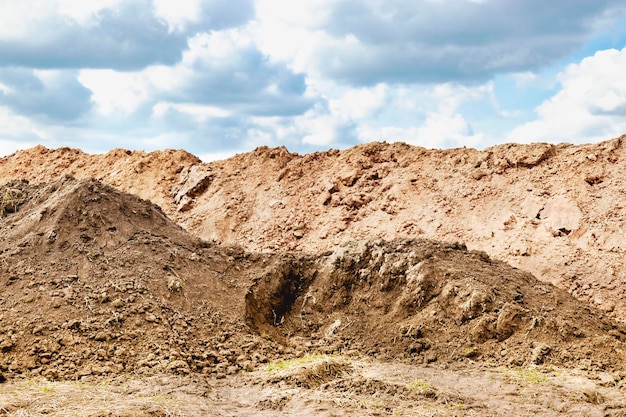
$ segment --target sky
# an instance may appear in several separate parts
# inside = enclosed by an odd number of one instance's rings
[[[102,153],[118,147],[135,150],[185,149],[206,161],[221,159],[262,146],[285,146],[292,152],[304,153],[344,148],[373,141],[403,142],[428,148],[472,147],[480,149],[507,142],[594,143],[626,133],[626,3],[622,0],[95,0],[0,0],[0,156],[40,144],[50,148],[73,146],[90,153]]]

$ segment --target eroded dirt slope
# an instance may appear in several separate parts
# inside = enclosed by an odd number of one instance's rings
[[[4,181],[26,178],[32,181],[49,181],[67,173],[83,179],[93,177],[159,204],[168,215],[196,236],[219,243],[238,244],[250,251],[291,250],[310,252],[333,249],[352,239],[430,238],[439,240],[465,242],[469,248],[486,251],[491,257],[528,271],[543,281],[554,283],[584,301],[601,308],[621,320],[626,320],[626,268],[624,264],[626,233],[626,137],[592,145],[544,144],[495,146],[482,151],[470,149],[428,150],[403,144],[370,143],[345,150],[301,155],[290,153],[283,148],[263,148],[222,161],[205,164],[184,151],[170,151],[148,153],[116,150],[104,155],[89,155],[67,148],[53,150],[37,147],[0,159],[0,177]]]
[[[622,369],[625,358],[626,328],[618,325],[551,284],[542,283],[528,273],[517,270],[502,262],[493,261],[483,252],[469,252],[463,245],[404,239],[391,241],[366,241],[347,244],[334,251],[307,259],[297,255],[285,256],[280,264],[257,278],[246,296],[246,317],[252,328],[285,343],[308,343],[328,352],[354,349],[379,358],[423,363],[477,360],[503,365],[526,366],[548,363],[568,367],[592,369]]]

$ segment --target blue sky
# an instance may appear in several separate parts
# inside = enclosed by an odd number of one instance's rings
[[[626,7],[623,0],[365,0],[27,0],[0,0],[0,156],[39,144],[49,147],[72,146],[97,154],[118,147],[141,150],[183,148],[209,161],[262,146],[282,146],[299,153],[345,147],[372,141],[401,141],[430,148],[467,147],[483,148],[505,142],[555,142],[586,143],[604,140],[626,133]]]

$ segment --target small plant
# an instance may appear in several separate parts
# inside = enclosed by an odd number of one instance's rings
[[[305,357],[288,360],[281,361],[276,363],[272,363],[267,366],[268,371],[275,371],[285,369],[295,365],[301,365],[305,364],[319,360],[327,360],[332,357],[328,355],[306,355]]]
[[[542,374],[535,369],[515,368],[506,372],[508,375],[527,384],[531,385],[546,382],[548,378],[546,375]]]
[[[415,379],[417,380],[415,380],[408,384],[407,388],[410,390],[416,390],[420,392],[421,393],[426,393],[430,392],[432,388],[430,384],[420,380]]]
[[[374,410],[379,410],[383,408],[384,407],[384,403],[380,400],[363,400],[359,401],[361,408],[362,408]]]
[[[476,349],[472,347],[467,347],[469,348],[465,348],[462,352],[462,355],[467,358],[472,358],[476,356],[477,356],[478,353]]]
[[[6,188],[4,194],[0,203],[0,214],[3,215],[9,213],[14,213],[20,203],[19,199],[23,197],[22,191],[18,189]]]

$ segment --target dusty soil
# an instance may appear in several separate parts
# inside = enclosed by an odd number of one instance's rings
[[[81,178],[94,178],[158,204],[168,216],[198,237],[221,244],[237,244],[249,251],[293,250],[311,253],[334,249],[345,242],[357,239],[425,238],[464,243],[472,249],[485,251],[489,256],[530,272],[542,281],[553,283],[581,300],[600,308],[619,320],[626,321],[626,269],[625,265],[626,217],[626,136],[593,145],[510,144],[497,146],[481,151],[470,149],[431,150],[402,144],[370,143],[345,150],[299,155],[282,148],[263,148],[225,160],[206,164],[187,152],[170,150],[148,153],[118,149],[102,155],[89,155],[75,149],[63,148],[53,150],[38,146],[0,159],[0,178],[4,181],[26,179],[34,183],[53,181],[66,174]]]
[[[143,377],[132,374],[110,378],[98,377],[84,378],[80,381],[51,381],[44,378],[18,378],[0,386],[0,414],[10,416],[199,416],[372,416],[469,417],[516,416],[563,416],[614,417],[626,415],[626,386],[605,373],[593,373],[546,367],[531,369],[488,368],[465,364],[462,369],[380,362],[345,356],[307,357],[268,364],[246,373],[219,380],[169,374]]]
[[[429,151],[400,144],[369,144],[348,150],[298,156],[281,149],[263,149],[207,165],[183,150],[148,154],[119,150],[103,155],[87,155],[77,150],[35,148],[0,159],[0,260],[0,414],[13,415],[276,415],[581,415],[626,416],[626,328],[619,320],[624,309],[620,246],[605,250],[608,240],[581,248],[581,239],[622,226],[616,215],[590,224],[589,206],[613,211],[624,196],[617,170],[587,182],[585,195],[575,184],[556,194],[557,177],[544,184],[541,199],[530,187],[524,201],[543,202],[529,219],[520,217],[519,196],[509,190],[539,179],[539,170],[592,147],[536,145],[510,148],[506,164],[494,156],[500,148],[482,153],[470,150]],[[587,153],[585,160],[620,166],[621,139],[595,146],[595,160]],[[499,245],[531,232],[540,249],[509,258]],[[561,279],[573,264],[584,269],[572,279],[587,286],[574,290]],[[549,259],[554,263],[536,277],[528,272]],[[492,216],[503,210],[513,213],[501,226]],[[491,224],[492,237],[476,235],[479,225]],[[480,164],[456,158],[466,152],[469,159],[492,155]],[[578,212],[569,202],[576,189]],[[579,248],[562,264],[567,249]],[[486,175],[466,176],[478,168]],[[87,404],[86,395],[103,401]],[[604,281],[593,281],[602,269]]]

